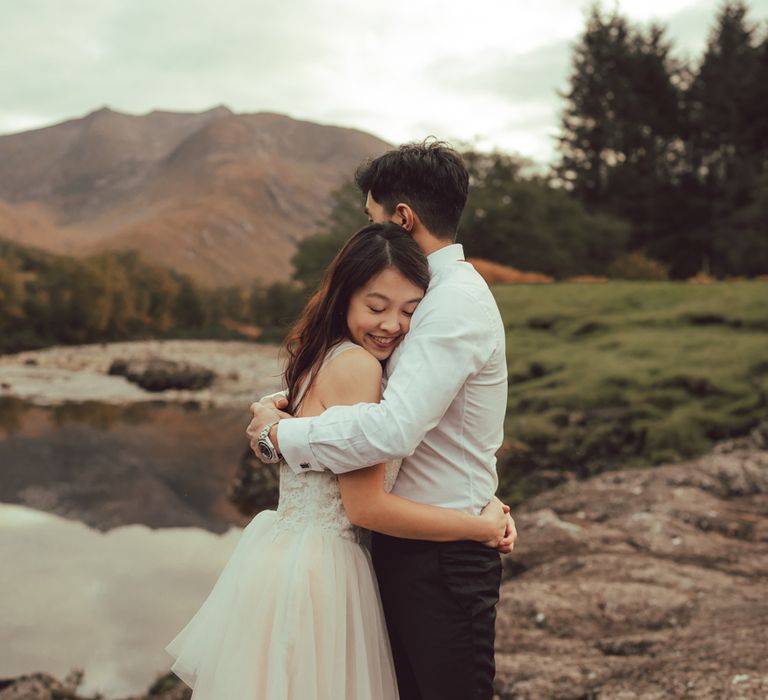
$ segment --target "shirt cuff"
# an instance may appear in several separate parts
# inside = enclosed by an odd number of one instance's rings
[[[309,445],[309,433],[311,417],[302,418],[287,418],[279,421],[276,427],[278,445],[284,460],[295,473],[302,473],[308,471],[323,471],[322,467],[316,461]]]

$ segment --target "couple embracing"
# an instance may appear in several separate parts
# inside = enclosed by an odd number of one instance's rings
[[[501,444],[507,397],[505,329],[490,290],[454,241],[468,191],[468,173],[458,153],[439,142],[405,145],[363,165],[356,174],[370,224],[353,235],[338,254],[286,340],[285,396],[266,397],[251,406],[253,417],[247,430],[253,449],[263,461],[281,461],[278,510],[261,512],[250,521],[204,604],[165,649],[176,659],[171,669],[193,689],[194,700],[489,700],[493,696],[495,620],[501,577],[500,553],[510,552],[517,536],[507,507],[494,496],[498,483],[495,454]]]

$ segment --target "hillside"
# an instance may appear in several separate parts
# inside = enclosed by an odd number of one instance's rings
[[[330,193],[352,174],[359,161],[382,152],[388,144],[360,131],[313,124],[270,113],[234,114],[224,106],[200,113],[155,112],[137,117],[103,108],[82,118],[23,133],[0,136],[0,237],[77,257],[108,250],[138,249],[147,260],[174,268],[208,285],[218,285],[288,279],[295,243],[315,231],[317,223],[329,212]]]

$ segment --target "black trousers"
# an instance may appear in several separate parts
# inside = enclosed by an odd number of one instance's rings
[[[443,543],[401,539],[373,533],[372,552],[395,662],[401,700],[491,700],[493,695],[495,622],[501,576],[500,553],[477,542],[465,541]]]

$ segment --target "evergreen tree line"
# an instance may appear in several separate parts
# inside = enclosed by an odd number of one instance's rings
[[[606,14],[594,7],[573,56],[569,88],[565,96],[558,160],[552,177],[592,214],[616,217],[630,225],[625,246],[664,263],[674,277],[685,277],[702,270],[716,276],[737,275],[750,276],[768,273],[768,31],[749,20],[747,5],[740,0],[727,2],[720,7],[701,59],[693,63],[676,57],[663,25],[635,26],[617,12]],[[606,235],[609,245],[616,239]]]

